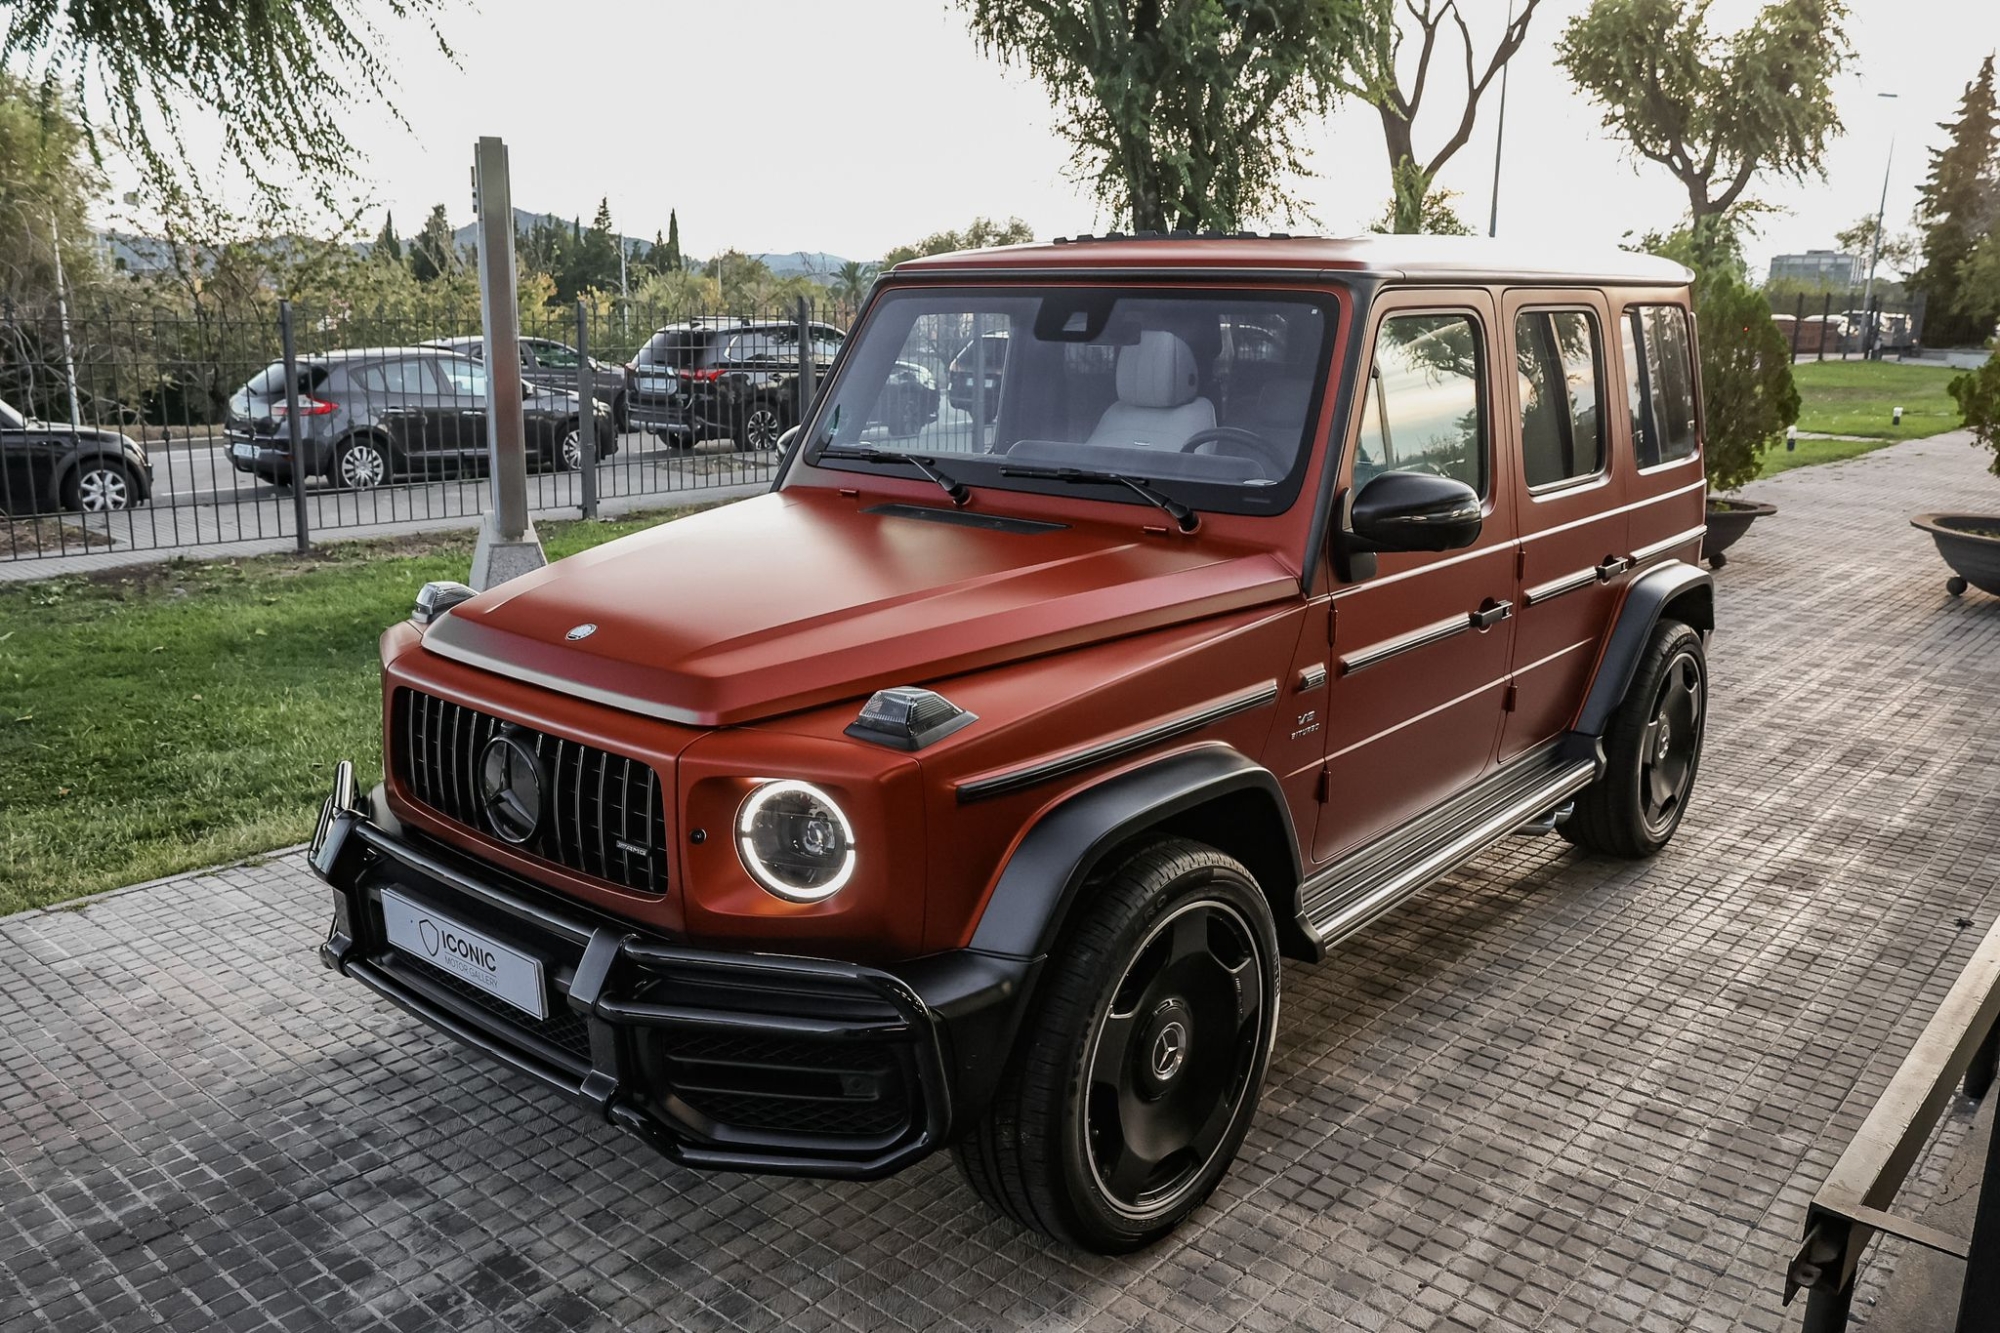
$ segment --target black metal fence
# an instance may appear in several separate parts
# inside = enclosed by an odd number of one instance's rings
[[[162,312],[0,309],[0,561],[288,538],[305,547],[315,534],[468,524],[488,507],[484,356],[477,311],[291,310],[299,382],[285,390],[279,310]],[[594,512],[596,504],[681,496],[768,482],[776,469],[778,437],[796,421],[844,336],[851,314],[829,303],[720,311],[576,307],[524,311],[520,329],[532,510]],[[301,431],[299,466],[290,453],[292,412]]]
[[[1848,291],[1767,293],[1777,325],[1791,345],[1794,359],[1836,359],[1901,354],[1915,349],[1922,341],[1926,307],[1922,293],[1905,299],[1859,288]]]

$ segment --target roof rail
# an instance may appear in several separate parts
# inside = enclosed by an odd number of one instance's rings
[[[1253,231],[1196,231],[1187,229],[1137,231],[1132,233],[1112,232],[1099,235],[1084,233],[1071,237],[1058,236],[1052,241],[1055,246],[1090,242],[1164,240],[1238,240],[1261,239],[1284,240],[1295,239],[1294,234],[1282,232],[1257,233]]]

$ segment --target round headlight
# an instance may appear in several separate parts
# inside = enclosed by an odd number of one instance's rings
[[[790,902],[818,902],[839,891],[849,881],[855,864],[854,835],[846,816],[826,793],[806,782],[785,780],[762,783],[744,801],[737,820],[738,849],[743,865],[764,889]]]

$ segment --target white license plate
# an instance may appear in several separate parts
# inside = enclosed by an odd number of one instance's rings
[[[230,452],[233,458],[248,460],[254,459],[258,451],[254,445],[243,443],[232,444]]]
[[[678,391],[679,383],[677,377],[665,376],[637,375],[635,379],[636,387],[646,391],[666,394],[670,396]]]
[[[387,936],[390,944],[516,1007],[539,1020],[548,1017],[541,961],[386,889],[380,894]]]

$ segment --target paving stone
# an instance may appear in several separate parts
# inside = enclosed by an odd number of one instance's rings
[[[1184,1231],[1148,1252],[1116,1261],[1065,1252],[987,1216],[941,1159],[872,1185],[695,1175],[476,1058],[438,1059],[449,1043],[316,964],[328,900],[294,854],[0,921],[0,1329],[900,1329],[1785,1330],[1800,1322],[1778,1302],[1807,1203],[2000,907],[2000,599],[1944,595],[1945,570],[1907,515],[1939,506],[2000,511],[2000,485],[1957,436],[1786,474],[1751,490],[1777,504],[1719,574],[1710,730],[1696,799],[1673,847],[1640,865],[1583,857],[1557,839],[1511,841],[1425,893],[1315,968],[1291,966],[1266,1101],[1234,1172]],[[1970,1117],[1951,1116],[1908,1187],[1918,1209]],[[1900,1250],[1885,1244],[1868,1261],[1861,1316]]]

